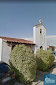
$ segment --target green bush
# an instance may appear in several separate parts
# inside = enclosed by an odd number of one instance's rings
[[[36,54],[37,66],[39,67],[36,67],[40,70],[44,71],[48,71],[48,70],[52,65],[54,60],[54,56],[52,52],[49,50],[46,51],[45,49],[45,51],[41,49],[42,50],[37,50]]]
[[[12,51],[10,55],[10,64],[13,68],[16,74],[16,79],[22,82],[23,83],[28,83],[34,80],[35,79],[36,71],[36,66],[37,68],[36,64],[37,66],[36,61],[34,58],[34,54],[31,49],[22,44],[20,45],[16,45]]]

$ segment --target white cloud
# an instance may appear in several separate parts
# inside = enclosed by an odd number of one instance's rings
[[[52,46],[56,46],[56,35],[49,35],[51,36],[47,36],[47,45]],[[33,37],[28,37],[30,38],[26,37],[23,39],[28,40],[29,40],[33,41]]]
[[[56,38],[56,35],[49,35],[51,36],[47,36],[47,38]]]
[[[33,38],[31,37],[28,38],[26,37],[23,39],[33,41]]]
[[[47,45],[54,46],[56,46],[56,35],[51,36],[53,35],[49,36],[47,36]]]

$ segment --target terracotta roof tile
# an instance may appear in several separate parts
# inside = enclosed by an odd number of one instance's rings
[[[42,26],[42,25],[46,28],[43,24],[36,24],[38,25],[34,25],[33,27],[37,27]]]
[[[37,27],[42,25],[43,24],[39,24],[32,26],[35,27],[36,26]]]
[[[23,39],[12,38],[8,37],[4,37],[0,36],[0,39],[1,37],[4,41],[9,42],[14,42],[21,43],[25,44],[23,43],[28,44],[34,44],[34,42],[32,41],[27,40]]]

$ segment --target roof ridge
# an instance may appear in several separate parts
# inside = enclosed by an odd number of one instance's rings
[[[1,38],[7,42],[14,42],[23,43],[34,44],[34,42],[29,40],[21,39],[16,38],[6,37],[0,36],[0,38]]]
[[[31,41],[29,40],[24,39],[20,38],[22,39],[18,38],[14,38],[8,37],[0,36],[0,38],[5,38],[14,39],[18,39],[27,41]]]
[[[36,25],[32,26],[34,27],[35,26],[44,25],[42,24],[38,24]]]

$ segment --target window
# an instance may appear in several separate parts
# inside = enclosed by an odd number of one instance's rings
[[[42,45],[41,47],[40,45],[40,49],[43,49]]]
[[[42,29],[40,29],[40,33],[42,34]]]

